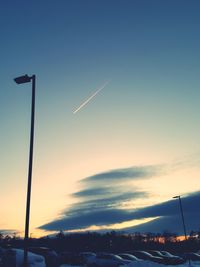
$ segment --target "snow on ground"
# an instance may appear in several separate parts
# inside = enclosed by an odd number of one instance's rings
[[[183,264],[175,265],[165,265],[151,262],[147,261],[143,261],[139,262],[135,262],[128,265],[126,266],[129,267],[167,267],[165,266],[170,267],[176,267],[174,266],[181,267],[195,267],[199,266],[200,267],[200,262],[192,262],[189,266],[189,263],[188,262]]]
[[[46,267],[45,261],[44,257],[43,257],[39,255],[34,254],[30,252],[28,252],[28,259],[29,267]],[[14,249],[14,250],[16,253],[16,267],[22,267],[23,265],[23,263],[24,251],[19,249]]]
[[[126,267],[167,267],[165,266],[170,267],[176,267],[174,266],[181,267],[200,267],[200,263],[199,261],[193,262],[192,262],[190,266],[188,262],[183,264],[175,265],[165,265],[151,262],[147,261],[141,261],[139,262],[134,262],[128,265],[126,265]],[[71,265],[64,264],[59,267],[72,267]],[[73,267],[80,267],[84,267],[82,266],[73,266]],[[125,264],[124,266],[122,267],[125,267]]]

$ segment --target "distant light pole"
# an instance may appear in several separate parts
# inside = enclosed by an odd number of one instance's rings
[[[183,226],[185,238],[185,240],[187,240],[186,229],[184,217],[183,212],[182,204],[181,200],[181,196],[175,196],[172,198],[177,199],[179,199],[179,202],[181,215]]]
[[[33,157],[33,153],[34,133],[34,128],[35,108],[35,84],[36,76],[34,75],[30,76],[26,75],[24,75],[14,79],[14,80],[17,84],[21,84],[31,82],[32,80],[32,90],[31,119],[30,139],[29,161],[28,176],[27,196],[26,209],[25,229],[24,244],[24,267],[28,267],[28,248],[29,228],[30,209],[31,191],[32,173]]]

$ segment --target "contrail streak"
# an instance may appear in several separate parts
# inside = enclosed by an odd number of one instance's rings
[[[109,83],[109,81],[107,81],[97,90],[86,100],[76,109],[73,111],[73,114],[77,113],[80,109],[81,109],[93,98]]]

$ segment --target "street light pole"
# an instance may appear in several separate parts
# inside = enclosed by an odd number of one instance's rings
[[[185,238],[186,241],[187,239],[186,229],[185,222],[183,212],[182,204],[181,200],[181,196],[175,196],[172,198],[177,199],[179,199],[179,202],[181,215],[183,226]]]
[[[24,267],[28,267],[28,246],[29,230],[30,210],[31,191],[32,177],[33,154],[34,134],[34,130],[35,110],[35,86],[36,76],[34,75],[30,77],[26,75],[18,77],[13,80],[18,84],[26,83],[32,81],[32,92],[31,111],[31,120],[30,139],[29,159],[28,178],[27,194],[26,209],[25,227],[24,246]]]

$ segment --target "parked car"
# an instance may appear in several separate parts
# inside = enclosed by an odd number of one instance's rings
[[[0,266],[4,267],[5,266],[15,266],[16,264],[16,251],[12,249],[8,248],[10,249],[5,249],[2,254],[1,260],[1,264]]]
[[[200,255],[197,253],[189,252],[191,253],[187,253],[183,254],[183,258],[187,260],[198,261],[200,261]]]
[[[108,253],[99,253],[94,257],[92,257],[89,259],[88,260],[87,266],[90,267],[118,267],[122,265],[125,265],[131,263],[131,261],[129,260],[122,259],[122,258],[116,255]]]
[[[160,251],[153,250],[149,250],[151,251],[148,251],[151,255],[161,257],[164,259],[163,263],[169,265],[175,265],[184,263],[185,261],[184,259],[178,256],[172,255],[173,254],[167,255],[167,253],[165,253],[165,254]]]
[[[0,247],[0,257],[2,257],[2,256],[5,251],[5,249]]]
[[[59,267],[59,258],[57,253],[53,250],[49,248],[45,247],[30,247],[29,250],[30,252],[43,256],[45,259],[46,267]]]
[[[154,256],[149,253],[145,251],[133,251],[130,253],[140,259],[147,260],[159,263],[164,263],[164,259],[162,257]]]
[[[0,250],[0,267],[7,267],[18,266],[22,266],[24,261],[24,250],[22,249],[9,248],[9,249]],[[44,267],[46,266],[44,257],[40,255],[35,254],[31,252],[28,252],[27,259],[28,266],[39,266]]]
[[[80,258],[81,256],[82,262],[83,264],[87,264],[87,263],[91,258],[95,258],[96,256],[96,254],[92,252],[82,252],[80,253],[79,254]]]
[[[27,256],[28,265],[26,266],[32,267],[30,266],[35,266],[46,267],[45,258],[43,256],[33,253],[29,251]],[[12,267],[10,266],[17,267],[24,266],[24,249],[14,249],[13,247],[12,251],[14,252],[15,258],[14,264],[10,264],[12,263],[9,261],[7,261],[3,267],[7,266]]]
[[[185,263],[186,261],[183,257],[175,255],[167,251],[159,251],[163,254],[162,255],[171,257],[172,258],[176,261],[181,263]]]
[[[59,260],[60,264],[64,264],[77,265],[82,265],[84,261],[83,257],[80,254],[76,252],[61,252],[59,255]]]
[[[0,267],[4,266],[3,265],[2,260],[3,255],[5,251],[6,250],[0,247]]]
[[[143,261],[141,259],[137,258],[137,257],[127,253],[122,253],[117,255],[119,256],[123,259],[124,259],[132,261]]]

